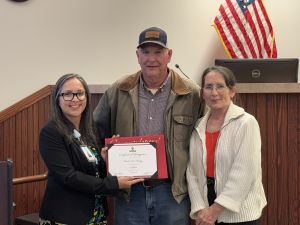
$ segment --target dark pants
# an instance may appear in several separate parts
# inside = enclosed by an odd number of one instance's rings
[[[216,199],[216,195],[214,187],[214,179],[208,178],[207,177],[207,181],[208,195],[207,194],[209,205],[211,205],[213,204],[215,199]],[[224,222],[218,223],[217,222],[214,224],[219,225],[259,225],[259,219],[257,220],[244,222],[234,223],[222,223]]]

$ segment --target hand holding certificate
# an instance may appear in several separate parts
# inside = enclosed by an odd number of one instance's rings
[[[105,140],[106,144],[108,147],[107,159],[108,163],[108,174],[116,176],[129,176],[150,178],[156,178],[160,179],[168,177],[167,171],[165,151],[164,140],[163,135],[153,135],[151,136],[120,137],[111,138]]]

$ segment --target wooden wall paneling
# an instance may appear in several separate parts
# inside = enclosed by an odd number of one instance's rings
[[[278,212],[277,224],[284,224],[288,222],[288,198],[286,197],[288,192],[288,181],[289,177],[288,170],[288,156],[287,145],[288,139],[287,135],[288,131],[287,126],[288,117],[287,98],[288,94],[278,94],[277,109],[278,113],[277,142],[277,155],[278,169],[277,173],[278,181],[277,183],[278,191],[277,193],[280,204],[278,204]]]
[[[51,95],[50,95],[45,98],[45,115],[43,124],[40,128],[39,130],[50,120],[52,105]],[[39,153],[39,163],[43,165],[42,170],[40,173],[44,173],[48,170],[47,169]],[[44,195],[45,185],[46,187],[46,181],[40,182],[41,184],[41,188],[42,196]],[[40,203],[42,198],[42,197],[40,199]],[[38,131],[38,135],[39,137],[39,133]]]
[[[12,158],[12,155],[10,153],[10,140],[9,142],[10,138],[9,139],[10,135],[10,120],[7,120],[3,121],[3,130],[4,128],[3,137],[4,142],[3,145],[3,160],[6,161],[8,157],[9,158]],[[15,175],[15,171],[12,172],[14,172],[13,176]]]
[[[102,96],[102,94],[92,94],[91,103],[92,109],[94,110],[96,106],[97,106],[99,101]]]
[[[34,175],[35,175],[33,171],[33,162],[34,164],[33,155],[34,154],[33,147],[33,107],[32,105],[28,107],[27,112],[27,158],[27,175],[25,176]],[[27,186],[27,198],[26,202],[27,204],[27,208],[28,212],[33,212],[34,202],[34,197],[33,199],[34,193],[34,188],[35,184],[33,183],[28,183]]]
[[[39,101],[38,104],[38,124],[39,130],[44,126],[45,122],[45,102],[43,101]],[[44,195],[44,190],[45,190],[44,186],[44,182],[39,182],[39,194],[38,199],[42,199]],[[39,156],[38,164],[39,164],[38,170],[39,170],[38,174],[45,172],[44,163],[40,161],[40,154],[38,154]]]
[[[298,223],[296,224],[300,224],[300,171],[299,173],[300,169],[300,115],[300,97],[298,94],[298,101],[297,114],[295,115],[297,118],[297,155],[298,161],[297,159],[298,164],[297,168],[296,168],[298,172],[297,182],[298,186],[297,200],[296,202],[298,210],[297,215],[298,219]]]
[[[45,97],[44,101],[45,105],[45,119],[44,123],[45,125],[46,121],[47,123],[50,118],[52,106],[50,105],[52,104],[51,95],[46,97]]]
[[[239,93],[238,96],[238,98],[236,102],[234,103],[236,104],[244,108],[245,108],[245,103],[247,98],[247,94],[243,93]]]
[[[51,96],[47,96],[44,100],[45,111],[44,112],[44,120],[42,126],[38,129],[40,130],[50,119],[52,106],[51,108]],[[40,155],[39,153],[39,160],[41,164],[42,162],[43,168],[41,172],[42,173],[46,172],[47,170],[47,169]],[[45,182],[43,182],[43,189],[45,185]],[[38,135],[39,137],[39,132]]]
[[[267,97],[267,118],[266,116],[268,130],[267,137],[266,135],[267,141],[267,146],[268,158],[267,165],[268,171],[267,190],[268,196],[267,194],[268,206],[267,204],[268,210],[268,224],[273,225],[282,225],[277,223],[277,189],[278,191],[277,182],[277,149],[276,145],[277,135],[276,131],[278,126],[277,121],[276,100],[276,94],[268,94]]]
[[[7,131],[8,131],[8,139],[4,139],[8,141],[9,151],[9,155],[7,155],[7,159],[10,158],[13,160],[13,165],[15,166],[14,160],[16,157],[16,116],[14,116],[8,119],[9,123],[9,127]],[[13,170],[14,174],[13,174],[15,178],[16,172],[14,168]]]
[[[267,125],[267,121],[266,119],[267,115],[266,104],[267,106],[266,94],[256,94],[256,114],[255,116],[258,122],[260,127],[261,139],[261,151],[262,171],[262,179],[266,195],[268,194],[267,192],[268,188],[267,183],[268,185],[267,178],[267,170],[268,172],[267,163],[268,159],[267,138],[267,132],[268,134]],[[261,223],[263,225],[267,225],[268,223],[268,207],[265,207],[262,214]]]
[[[51,110],[52,106],[51,108],[51,99],[49,95],[48,97],[44,99],[44,116],[43,121],[40,125],[39,130],[40,131],[41,128],[50,120]],[[47,169],[39,153],[39,161],[41,165],[42,163],[42,171],[41,169],[40,173],[43,173],[47,171]],[[43,181],[43,189],[45,185]],[[38,133],[38,138],[39,136],[39,132]]]
[[[21,143],[21,119],[21,112],[20,112],[16,114],[16,125],[15,130],[16,128],[15,145],[15,157],[13,158],[14,164],[14,177],[21,177],[22,171],[22,167],[21,169],[22,164],[21,162],[22,158],[21,151],[22,148]],[[21,201],[22,195],[22,187],[21,185],[17,185],[14,189],[14,201],[16,204],[15,213],[18,215],[22,215],[23,211],[22,208],[23,206]]]
[[[40,130],[38,122],[38,103],[36,103],[32,106],[33,110],[33,118],[32,122],[33,128],[32,132],[33,146],[33,174],[35,175],[40,174],[39,167],[40,161],[40,157],[38,145],[39,130]],[[39,189],[39,184],[35,183],[34,187],[33,202],[33,208],[35,209],[39,209],[40,205],[40,192],[44,191]]]
[[[51,86],[48,86],[10,107],[6,110],[0,112],[0,159],[5,160],[8,158],[12,159],[14,163],[13,177],[17,178],[17,177],[40,174],[46,171],[45,167],[40,157],[38,147],[38,137],[40,129],[48,119],[50,114],[49,110]],[[13,189],[13,199],[16,204],[16,207],[14,211],[14,217],[34,212],[38,212],[40,206],[41,198],[43,195],[45,186],[45,182],[38,182],[31,184],[27,184],[15,185]]]
[[[21,156],[21,162],[18,163],[21,164],[21,170],[19,176],[20,177],[24,177],[28,175],[28,166],[27,168],[28,157],[30,154],[30,152],[28,148],[28,128],[27,124],[28,118],[27,108],[25,108],[25,109],[21,111],[21,122],[20,126],[21,138],[21,144],[20,148]],[[19,199],[19,205],[21,201],[22,209],[21,213],[26,213],[28,210],[28,206],[27,202],[28,196],[28,186],[27,184],[19,186],[21,187],[21,199]]]
[[[257,106],[256,101],[257,94],[248,94],[246,99],[245,106],[246,111],[256,117],[256,110]]]
[[[287,144],[287,153],[288,157],[286,159],[288,163],[288,192],[291,198],[287,198],[288,202],[288,213],[289,225],[298,225],[299,217],[298,212],[299,202],[300,200],[297,192],[298,190],[299,182],[298,159],[296,156],[300,153],[297,144],[297,136],[298,120],[300,113],[298,110],[298,103],[297,99],[298,99],[296,94],[291,94],[288,96],[287,109],[288,107],[287,116],[288,121],[287,128],[287,135],[288,139]]]
[[[0,123],[0,161],[4,161],[4,123],[2,123],[4,122]]]
[[[262,157],[262,170],[264,185],[266,191],[267,189],[267,173],[268,167],[267,169],[268,154],[267,135],[268,134],[267,119],[268,115],[267,114],[267,107],[266,109],[267,103],[267,99],[266,95],[263,95],[259,96],[258,94],[257,105],[257,109],[256,118],[259,124],[260,128],[261,137],[262,147],[261,151]]]

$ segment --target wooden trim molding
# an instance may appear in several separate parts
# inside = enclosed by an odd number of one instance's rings
[[[238,83],[237,85],[237,89],[238,93],[300,93],[300,83]]]
[[[13,185],[16,185],[21,184],[34,182],[38,181],[42,181],[46,180],[48,176],[48,172],[44,172],[46,173],[42,174],[30,176],[21,177],[17,178],[13,178]]]

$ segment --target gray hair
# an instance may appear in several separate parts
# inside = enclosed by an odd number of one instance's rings
[[[226,86],[231,90],[235,88],[236,84],[236,79],[233,72],[229,69],[225,67],[216,65],[206,68],[203,72],[201,78],[201,98],[203,99],[202,95],[202,91],[204,87],[205,83],[205,79],[208,73],[213,72],[211,71],[217,72],[223,76]],[[239,97],[236,93],[232,100],[233,102],[237,104],[241,103],[241,101]]]

